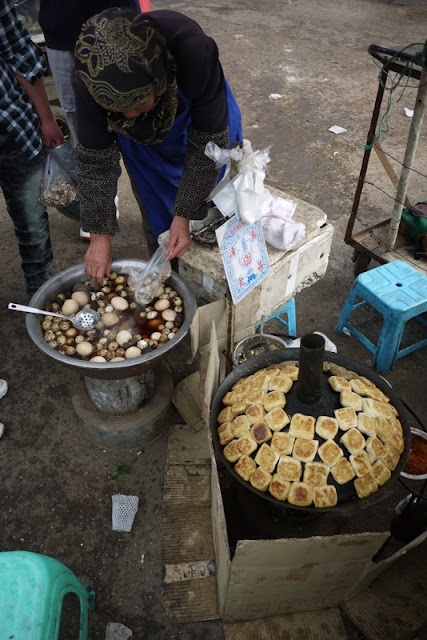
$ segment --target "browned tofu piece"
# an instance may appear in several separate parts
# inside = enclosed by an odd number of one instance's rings
[[[365,448],[370,460],[371,464],[376,460],[381,457],[384,452],[384,445],[378,437],[374,436],[367,439]]]
[[[301,461],[295,459],[289,456],[281,455],[277,467],[277,475],[283,480],[292,481],[296,481],[300,480],[301,475],[302,471],[302,465]]]
[[[274,497],[279,500],[283,501],[287,498],[289,490],[291,483],[288,481],[281,479],[276,473],[272,478],[271,482],[268,488],[269,493]]]
[[[337,503],[337,492],[335,486],[331,485],[326,485],[322,486],[314,487],[314,503],[315,507],[322,508],[335,506]]]
[[[369,459],[368,455],[366,451],[362,451],[362,452],[355,454],[350,455],[349,460],[354,469],[357,476],[360,477],[364,476],[372,471],[372,466]]]
[[[285,411],[281,408],[277,407],[272,410],[265,415],[265,419],[270,428],[274,431],[279,431],[289,423],[289,418]]]
[[[316,440],[306,440],[302,438],[297,438],[295,441],[293,451],[293,457],[303,462],[311,462],[314,458],[316,454],[318,448],[319,442]]]
[[[255,471],[256,467],[255,461],[251,457],[247,456],[242,456],[236,464],[234,465],[234,469],[238,475],[244,479],[245,481],[249,481],[250,478]]]
[[[380,459],[385,463],[388,468],[392,471],[396,468],[400,458],[400,455],[398,451],[394,446],[389,443],[391,442],[386,442],[384,445],[384,452]]]
[[[279,458],[279,454],[273,451],[269,445],[264,442],[259,449],[255,457],[255,462],[271,474],[274,470],[277,462]]]
[[[230,462],[235,462],[240,458],[242,454],[241,454],[237,445],[237,439],[234,439],[225,446],[223,450],[224,455],[226,459]]]
[[[314,491],[313,487],[303,482],[293,482],[289,490],[288,497],[288,502],[296,506],[308,506],[312,504],[314,496]]]
[[[378,401],[370,398],[363,398],[362,408],[363,412],[373,417],[380,418],[392,419],[397,417],[397,411],[390,403]]]
[[[315,431],[318,435],[326,440],[330,439],[333,440],[336,435],[338,431],[338,419],[327,416],[319,416],[316,421]]]
[[[263,492],[267,490],[270,484],[272,479],[272,475],[261,467],[258,467],[255,472],[251,475],[250,480],[251,485],[258,490]]]
[[[231,424],[231,428],[233,432],[234,437],[238,438],[242,434],[249,431],[250,425],[246,415],[239,415],[234,418]]]
[[[286,404],[286,399],[285,394],[281,391],[270,391],[264,395],[263,399],[263,403],[266,413],[276,408],[283,408]]]
[[[360,432],[365,434],[369,436],[376,436],[377,430],[377,419],[362,412],[358,413],[358,428]]]
[[[298,379],[299,368],[295,365],[294,365],[289,364],[282,367],[281,366],[282,373],[288,376],[294,381]]]
[[[266,421],[262,420],[255,423],[251,426],[250,432],[254,440],[259,444],[266,442],[272,438],[272,433]]]
[[[237,443],[237,447],[241,454],[248,456],[255,451],[258,447],[257,443],[254,440],[249,432],[247,432],[238,438]]]
[[[363,450],[365,446],[365,440],[363,436],[358,429],[353,428],[344,433],[340,440],[351,454],[356,454]]]
[[[300,413],[295,413],[291,418],[289,430],[289,434],[294,437],[299,438],[303,438],[311,441],[314,437],[315,429],[315,418],[311,416],[307,416]]]
[[[352,391],[345,390],[340,393],[340,402],[343,407],[348,407],[352,408],[356,411],[362,411],[362,397]]]
[[[351,390],[350,382],[344,378],[339,376],[333,375],[328,378],[328,381],[331,387],[334,391],[339,392],[346,390],[352,391]]]
[[[339,428],[344,431],[357,427],[357,416],[356,412],[353,408],[349,407],[344,407],[334,411],[335,416],[337,419],[339,424]]]
[[[280,372],[279,374],[274,376],[270,378],[268,388],[271,391],[278,391],[282,392],[286,394],[291,388],[293,384],[293,380],[288,376]]]
[[[229,422],[231,422],[234,418],[235,417],[231,408],[231,406],[225,406],[219,413],[217,417],[217,421],[220,423]]]
[[[265,410],[263,404],[253,404],[248,407],[245,414],[247,418],[250,425],[254,424],[254,423],[264,419],[265,414]]]
[[[291,455],[293,448],[295,439],[287,433],[281,432],[274,432],[272,438],[270,445],[273,450],[277,453],[281,455]]]
[[[333,477],[338,484],[345,484],[351,480],[355,477],[355,473],[353,468],[349,461],[346,458],[342,457],[335,466],[331,467],[331,473]]]
[[[327,465],[319,462],[309,462],[305,464],[303,478],[303,482],[304,482],[313,486],[322,486],[326,484],[330,469]]]
[[[372,468],[372,472],[377,483],[380,486],[384,485],[391,477],[391,472],[382,460],[378,459],[373,463]]]
[[[323,444],[318,447],[318,453],[323,462],[330,467],[334,466],[340,459],[343,455],[343,451],[341,447],[332,440],[326,440]]]
[[[363,498],[367,497],[372,494],[378,490],[378,486],[372,471],[364,476],[356,478],[354,481],[356,492],[359,498]]]
[[[232,439],[233,441],[234,436],[231,423],[227,422],[228,423],[223,423],[219,426],[217,430],[220,444],[224,445],[228,444]]]

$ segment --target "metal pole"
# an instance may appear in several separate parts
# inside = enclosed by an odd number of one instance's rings
[[[410,129],[399,183],[397,190],[395,204],[390,224],[387,248],[389,250],[393,250],[395,245],[405,199],[407,195],[411,167],[417,147],[422,125],[427,92],[427,42],[426,40],[423,52],[424,58],[423,69],[421,73],[414,111]]]

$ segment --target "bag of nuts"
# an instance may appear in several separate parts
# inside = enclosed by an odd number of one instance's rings
[[[140,304],[147,305],[156,295],[156,293],[165,281],[171,274],[171,266],[170,262],[166,260],[166,253],[164,244],[159,246],[143,270],[137,273],[134,269],[129,269],[129,276],[128,281],[129,285],[134,291],[135,300]]]
[[[61,145],[53,149],[47,150],[46,160],[42,185],[39,199],[41,203],[47,206],[59,206],[64,207],[78,200],[78,195],[75,170],[74,150],[69,141],[67,141]]]

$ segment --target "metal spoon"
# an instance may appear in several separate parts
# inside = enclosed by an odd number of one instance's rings
[[[28,313],[39,314],[57,317],[71,322],[78,330],[88,330],[93,328],[99,321],[98,313],[92,309],[83,309],[77,312],[75,316],[68,316],[61,314],[50,312],[27,306],[14,303],[9,303],[8,308],[12,310],[27,312]]]

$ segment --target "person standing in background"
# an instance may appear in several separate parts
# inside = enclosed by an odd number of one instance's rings
[[[76,109],[76,102],[73,79],[74,61],[74,48],[82,26],[90,17],[112,7],[123,7],[139,11],[139,0],[40,0],[39,16],[38,21],[44,35],[49,66],[53,77],[61,106],[75,142],[78,140]]]
[[[45,206],[39,202],[39,198],[45,163],[45,149],[59,146],[63,141],[63,134],[56,122],[48,101],[43,79],[46,69],[46,60],[41,50],[33,43],[29,32],[21,23],[12,0],[0,0],[0,186],[3,192],[8,212],[13,222],[24,274],[25,289],[31,296],[51,275],[50,269],[53,257],[50,237],[48,216]]]

